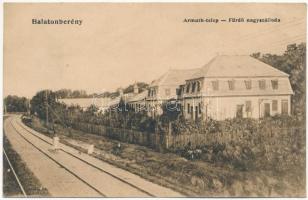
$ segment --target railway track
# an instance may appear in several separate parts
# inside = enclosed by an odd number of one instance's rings
[[[89,182],[85,180],[77,174],[59,162],[43,151],[34,144],[21,133],[20,132],[16,127],[12,121],[14,120],[12,118],[10,121],[11,126],[13,127],[17,134],[21,136],[24,140],[30,144],[35,148],[42,153],[47,157],[56,163],[68,172],[87,185],[101,195],[101,196],[105,197],[108,196],[94,186]],[[150,193],[139,187],[119,177],[118,177],[111,173],[77,156],[61,148],[59,150],[76,159],[86,164],[91,167],[96,169],[103,173],[108,175],[119,181],[132,187],[144,194],[145,194],[145,196],[155,197],[155,195]],[[38,136],[26,128],[24,127],[19,122],[15,121],[18,126],[36,138],[47,144],[52,146],[53,144],[45,139],[42,139],[44,138]]]
[[[17,183],[19,187],[21,192],[22,192],[23,197],[27,197],[27,195],[24,189],[24,188],[21,183],[18,177],[18,176],[15,171],[6,152],[4,148],[3,147],[3,152],[5,159],[6,157],[7,162],[9,165],[9,167],[12,172]]]

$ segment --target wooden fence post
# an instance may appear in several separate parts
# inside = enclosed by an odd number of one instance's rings
[[[165,148],[168,149],[169,149],[170,145],[169,143],[171,135],[172,135],[172,124],[170,121],[168,125],[168,130],[167,135],[165,132],[164,136],[165,134]]]

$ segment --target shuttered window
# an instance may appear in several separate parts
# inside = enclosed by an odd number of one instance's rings
[[[266,84],[265,80],[259,80],[259,87],[262,91],[263,90],[266,88]]]
[[[201,91],[200,90],[200,82],[198,80],[197,85],[197,92]]]
[[[193,82],[192,85],[192,91],[190,92],[194,93],[196,88],[196,82]]]
[[[189,93],[190,87],[190,83],[188,83],[186,87],[186,93]]]
[[[229,80],[228,83],[229,86],[229,90],[234,90],[235,88],[235,81],[233,80]]]
[[[252,81],[250,80],[245,80],[244,83],[245,81],[245,85],[246,89],[250,90],[252,87]]]
[[[271,80],[272,88],[273,90],[277,90],[278,88],[278,80]]]

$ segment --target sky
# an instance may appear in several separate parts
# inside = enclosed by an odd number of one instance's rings
[[[287,44],[306,42],[306,4],[260,4],[252,3],[248,4],[206,3],[122,3],[118,4],[112,3],[44,3],[29,4],[19,3],[4,3],[4,96],[11,94],[21,96],[31,97],[40,90],[45,89],[57,90],[64,88],[85,90],[89,93],[96,92],[113,91],[120,87],[125,87],[137,81],[141,81],[149,83],[171,69],[188,69],[202,67],[211,59],[217,55],[248,55],[255,52],[280,54],[284,52]],[[280,18],[280,23],[231,23],[227,22],[211,23],[185,23],[183,19],[194,18],[210,18],[225,19],[241,17],[245,18]],[[49,19],[79,19],[83,21],[81,25],[32,25],[32,19]]]

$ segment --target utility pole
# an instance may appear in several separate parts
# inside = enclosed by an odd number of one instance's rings
[[[48,96],[47,92],[48,92],[46,89],[45,93],[46,105],[45,103],[46,113],[46,121],[47,131],[49,134],[49,129],[48,114]]]
[[[4,102],[4,114],[8,113],[7,112],[6,102]]]
[[[31,104],[29,99],[28,104],[28,114],[30,117],[31,113]]]

